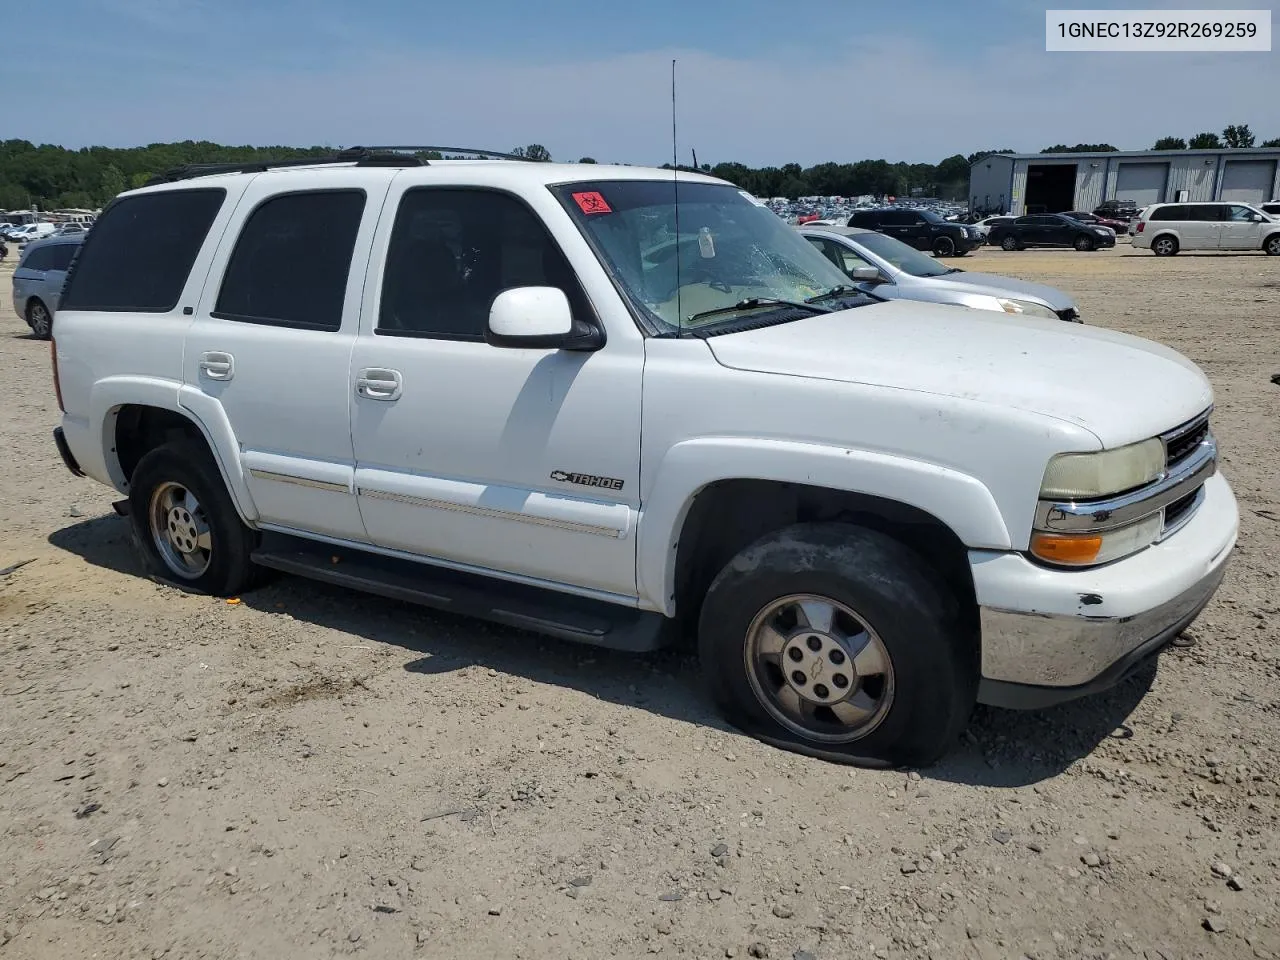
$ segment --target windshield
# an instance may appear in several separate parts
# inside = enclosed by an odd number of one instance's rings
[[[856,234],[848,239],[892,264],[897,269],[916,277],[933,277],[952,272],[952,269],[940,263],[932,257],[893,237],[877,233]]]
[[[678,240],[673,181],[623,181],[564,184],[551,188],[631,300],[663,330],[680,331],[733,322],[748,314],[754,319],[769,312],[785,311],[788,319],[798,316],[792,307],[758,301],[788,301],[794,305],[848,285],[848,278],[775,214],[745,193],[729,185],[679,182]],[[841,308],[840,304],[824,301],[822,306]]]

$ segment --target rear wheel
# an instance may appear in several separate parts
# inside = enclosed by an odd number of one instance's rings
[[[1009,251],[1013,251],[1021,249],[1021,245],[1017,239],[1013,235],[1008,235],[1002,240],[1001,245],[1002,249]]]
[[[1089,236],[1081,235],[1075,239],[1073,246],[1076,250],[1082,252],[1088,252],[1094,250],[1095,246],[1093,239]]]
[[[1280,234],[1273,234],[1264,241],[1263,248],[1268,255],[1276,256],[1280,256]]]
[[[823,759],[868,766],[933,763],[950,747],[967,721],[975,702],[977,678],[976,646],[960,626],[955,598],[931,569],[899,542],[869,529],[843,523],[805,523],[773,533],[744,550],[721,571],[708,591],[699,621],[699,652],[703,673],[714,698],[731,723],[765,743]]]
[[[956,251],[956,244],[952,238],[943,236],[936,239],[933,244],[933,253],[939,257],[950,257],[955,255]]]
[[[1179,247],[1177,239],[1170,235],[1162,235],[1153,240],[1151,244],[1151,249],[1156,256],[1172,256],[1178,253]]]
[[[26,320],[31,328],[34,335],[37,339],[47,340],[51,338],[52,326],[52,316],[45,304],[37,298],[33,298],[28,304],[26,311]]]
[[[234,595],[257,581],[257,569],[249,558],[257,543],[257,534],[242,523],[210,452],[190,439],[166,443],[143,456],[131,477],[130,515],[135,541],[149,570],[159,577],[190,590],[222,596]]]

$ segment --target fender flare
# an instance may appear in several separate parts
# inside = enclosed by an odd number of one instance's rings
[[[116,490],[126,490],[128,485],[116,454],[117,413],[125,406],[148,406],[169,411],[191,422],[204,438],[209,447],[234,504],[243,521],[250,525],[258,519],[259,513],[250,493],[239,457],[235,454],[239,447],[232,428],[221,407],[216,401],[171,380],[141,376],[120,376],[101,379],[92,386],[90,398],[90,424],[95,425],[104,457],[105,470]],[[204,403],[193,401],[192,393]]]
[[[973,549],[1010,550],[1011,540],[1005,521],[990,491],[980,480],[951,468],[889,454],[810,443],[755,438],[715,437],[684,441],[670,448],[655,470],[637,539],[637,585],[642,604],[674,616],[677,548],[688,512],[697,494],[714,482],[741,479],[803,484],[879,497],[921,509],[948,526],[965,545]]]

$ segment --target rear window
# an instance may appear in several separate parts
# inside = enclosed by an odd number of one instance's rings
[[[19,267],[25,270],[40,271],[45,271],[53,269],[53,261],[52,252],[49,247],[39,247],[28,249],[20,261]]]
[[[218,188],[169,191],[125,197],[111,204],[87,236],[68,281],[59,309],[113,312],[168,313],[177,305],[192,265],[225,198],[225,190]]]

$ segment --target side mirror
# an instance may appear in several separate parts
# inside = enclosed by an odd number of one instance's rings
[[[528,286],[508,289],[498,294],[491,305],[485,333],[485,342],[494,347],[536,349],[594,350],[603,345],[603,334],[597,328],[575,323],[569,302],[563,291],[555,287]]]
[[[846,270],[847,275],[853,280],[861,282],[878,283],[883,280],[878,269],[873,266],[860,266]]]

